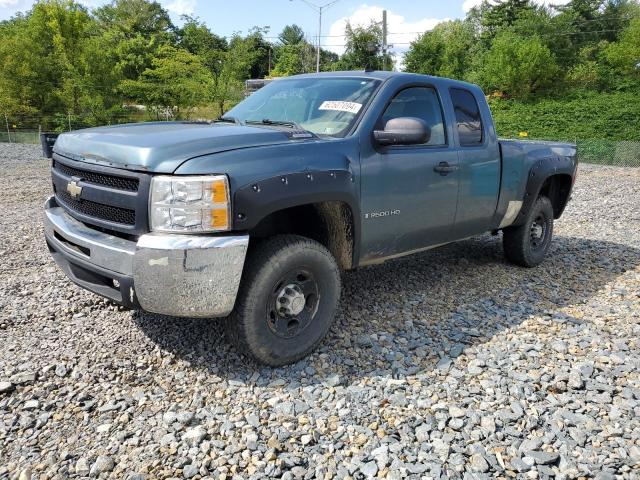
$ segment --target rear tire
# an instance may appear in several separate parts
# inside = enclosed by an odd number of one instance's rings
[[[234,310],[226,320],[226,334],[231,343],[242,353],[247,354],[260,363],[272,366],[279,366],[295,362],[312,352],[326,335],[334,319],[340,294],[340,273],[335,260],[329,251],[318,242],[295,235],[279,235],[266,240],[256,246],[249,255]]]
[[[516,264],[526,267],[533,267],[539,265],[544,259],[549,249],[552,240],[554,213],[551,201],[546,197],[540,196],[532,206],[523,224],[515,227],[508,227],[503,230],[503,248],[507,259]]]

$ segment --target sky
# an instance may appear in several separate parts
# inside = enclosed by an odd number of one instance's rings
[[[372,20],[382,21],[382,10],[387,9],[388,25],[388,43],[392,45],[391,50],[399,61],[409,45],[420,33],[431,29],[441,21],[463,17],[470,8],[479,4],[482,0],[371,0],[364,4],[362,0],[288,0],[159,0],[162,5],[169,11],[175,23],[180,25],[180,16],[184,14],[201,18],[215,34],[229,37],[235,32],[246,33],[252,26],[271,27],[267,36],[275,38],[285,25],[295,23],[302,27],[311,43],[316,44],[318,31],[318,12],[309,4],[320,5],[334,4],[323,10],[321,46],[337,53],[344,53],[344,27],[348,20],[353,25],[368,25]],[[0,0],[0,20],[8,19],[17,12],[28,10],[34,2],[30,0]],[[84,4],[92,8],[109,2],[104,0],[81,0]],[[554,0],[553,4],[563,4],[568,0]],[[546,0],[534,0],[538,4],[551,3]]]

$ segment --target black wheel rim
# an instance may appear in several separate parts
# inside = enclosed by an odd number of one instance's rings
[[[267,324],[272,333],[281,338],[291,338],[295,337],[305,330],[312,322],[317,312],[320,298],[318,285],[311,271],[306,268],[298,268],[288,272],[273,287],[267,304],[266,315]]]
[[[530,230],[530,243],[532,250],[536,251],[543,248],[546,241],[547,231],[548,231],[546,218],[541,212],[534,220],[531,225]]]

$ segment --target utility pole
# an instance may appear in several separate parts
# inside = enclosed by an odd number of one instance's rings
[[[318,33],[317,37],[316,60],[316,72],[320,72],[320,56],[321,48],[322,26],[322,16],[323,12],[340,0],[334,0],[330,2],[323,5],[317,5],[308,0],[300,0],[303,2],[316,11],[317,11],[319,16],[318,21]]]
[[[323,8],[321,5],[319,8],[319,21],[318,32],[317,45],[316,68],[316,73],[320,73],[320,52],[322,25],[322,14]]]
[[[383,70],[386,70],[387,54],[387,11],[383,9],[382,30],[382,41],[383,63]]]

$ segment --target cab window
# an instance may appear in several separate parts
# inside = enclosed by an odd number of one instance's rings
[[[454,107],[457,129],[461,146],[476,146],[483,143],[483,129],[481,117],[477,101],[471,92],[467,90],[454,88],[450,90],[451,99]]]
[[[434,89],[429,87],[410,87],[399,92],[392,100],[383,114],[380,128],[383,128],[390,119],[401,117],[413,117],[423,119],[431,130],[430,140],[424,145],[446,145],[446,139],[441,106],[437,95]]]

